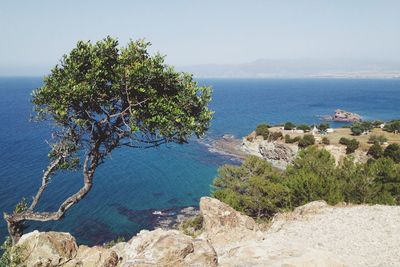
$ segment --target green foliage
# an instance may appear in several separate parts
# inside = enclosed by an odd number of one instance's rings
[[[283,172],[275,172],[269,164],[257,157],[250,157],[240,166],[225,165],[219,169],[218,176],[214,181],[214,187],[213,196],[230,205],[237,210],[245,213],[255,218],[270,218],[277,212],[282,210],[291,209],[315,200],[324,200],[333,205],[343,201],[350,203],[360,203],[400,205],[400,165],[391,159],[382,157],[376,160],[371,160],[366,163],[355,163],[353,157],[347,157],[337,166],[333,157],[327,150],[311,146],[300,151],[298,156],[290,166]]]
[[[185,143],[191,135],[201,136],[208,128],[213,113],[207,107],[211,97],[211,89],[207,87],[199,87],[190,74],[178,72],[164,63],[164,57],[159,54],[151,55],[147,51],[151,43],[142,40],[130,41],[126,47],[119,48],[118,40],[108,37],[95,43],[79,41],[69,54],[64,56],[59,65],[53,68],[50,75],[45,77],[43,86],[33,92],[33,102],[38,120],[49,119],[57,125],[54,134],[56,141],[49,156],[54,158],[66,154],[64,169],[76,165],[80,150],[96,147],[102,157],[109,154],[114,148],[124,145],[139,147],[155,146],[168,142]]]
[[[315,144],[315,140],[314,136],[309,134],[306,134],[299,140],[298,145],[300,148],[304,148]]]
[[[366,121],[362,122],[356,122],[352,124],[351,128],[350,128],[353,135],[360,135],[365,132],[368,132],[373,129],[374,126],[373,126],[372,122]]]
[[[400,163],[400,145],[398,144],[389,144],[385,149],[383,155],[386,157],[391,158],[394,162],[399,163]]]
[[[301,125],[297,125],[296,128],[296,129],[305,131],[306,132],[311,130],[310,126],[305,124],[299,124]]]
[[[383,156],[383,149],[379,143],[374,143],[369,149],[367,153],[367,155],[371,156],[372,158],[377,159]]]
[[[369,143],[377,144],[382,145],[383,143],[387,142],[387,138],[385,136],[381,135],[371,135],[369,138]]]
[[[197,215],[183,221],[179,226],[179,228],[184,234],[189,235],[194,237],[198,236],[201,232],[203,227],[203,216],[199,215]]]
[[[14,210],[14,213],[20,213],[28,209],[28,204],[25,198],[22,198],[21,200],[16,206]]]
[[[385,124],[384,129],[386,131],[395,133],[399,133],[400,131],[400,120],[394,120],[392,121],[391,121]]]
[[[269,134],[269,125],[265,123],[257,125],[256,130],[256,135],[259,136],[264,136],[262,137],[266,140],[268,138]]]
[[[269,137],[268,135],[268,140],[270,141],[274,141],[280,139],[284,138],[283,137],[283,134],[280,132],[270,132]]]
[[[346,154],[350,154],[354,152],[355,152],[355,150],[359,148],[359,144],[360,144],[356,139],[352,139],[348,141],[346,149]]]
[[[285,143],[294,143],[300,141],[301,137],[299,136],[297,136],[293,138],[291,138],[289,134],[286,134],[285,137]]]
[[[296,126],[294,123],[290,122],[286,122],[284,125],[284,130],[291,130],[295,128]]]
[[[254,156],[250,156],[245,160],[241,166],[223,165],[218,171],[218,176],[214,181],[213,185],[215,190],[211,194],[216,198],[228,204],[235,209],[255,218],[268,218],[277,212],[286,209],[289,203],[289,192],[287,187],[281,183],[281,178],[278,172],[273,169],[270,164],[258,157]]]
[[[354,152],[355,152],[356,149],[358,149],[360,143],[355,139],[348,139],[344,137],[341,137],[339,141],[340,144],[345,145],[346,145],[346,154],[350,154]]]
[[[330,143],[329,137],[328,139],[326,136],[322,138],[322,143],[326,145],[329,145]]]
[[[343,145],[347,145],[350,141],[350,139],[343,137],[341,137],[339,141],[339,143]]]
[[[125,238],[121,236],[118,236],[117,238],[108,242],[103,245],[103,247],[108,248],[110,248],[114,246],[119,243],[124,242],[125,242]]]
[[[317,127],[319,131],[324,132],[328,131],[326,130],[331,126],[327,123],[323,123],[319,125],[317,126],[319,127]]]
[[[343,200],[343,196],[341,193],[341,182],[336,179],[335,172],[335,160],[328,151],[313,146],[300,151],[298,157],[294,160],[293,164],[288,167],[286,171],[285,185],[287,185],[291,192],[291,206],[296,207],[305,204],[311,201],[323,199],[331,204],[335,204]]]
[[[10,237],[8,236],[7,236],[4,242],[0,247],[1,252],[2,250],[2,255],[0,258],[0,267],[21,267],[26,265],[22,265],[23,261],[23,257],[22,254],[25,248],[24,246],[12,246],[12,242]]]

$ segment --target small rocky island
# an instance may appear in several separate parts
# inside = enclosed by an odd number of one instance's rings
[[[354,113],[339,109],[337,109],[333,115],[329,115],[323,116],[323,120],[329,121],[344,122],[358,122],[362,120],[362,117],[358,114]]]

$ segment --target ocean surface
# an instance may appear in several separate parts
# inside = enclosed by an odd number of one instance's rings
[[[82,243],[92,245],[111,240],[118,236],[130,237],[142,229],[152,229],[157,218],[152,212],[167,209],[170,213],[184,206],[198,205],[199,197],[210,194],[210,185],[217,172],[218,166],[227,163],[238,163],[229,157],[210,152],[207,143],[226,134],[242,137],[253,130],[258,123],[265,122],[273,124],[291,121],[298,123],[319,123],[318,115],[330,114],[338,108],[358,113],[368,120],[380,119],[385,120],[400,118],[400,79],[377,80],[359,79],[200,79],[199,84],[212,86],[214,91],[211,106],[215,113],[209,133],[203,140],[193,140],[187,145],[170,145],[151,150],[130,149],[126,148],[117,150],[113,154],[98,170],[95,175],[93,188],[86,198],[72,208],[62,221],[42,223],[28,223],[28,232],[32,229],[66,231],[70,232]],[[34,123],[29,121],[32,110],[30,99],[30,92],[42,84],[41,78],[0,78],[0,211],[10,211],[23,196],[30,200],[40,185],[42,171],[47,165],[48,146],[45,140],[50,138],[48,123]],[[65,198],[80,188],[82,179],[79,172],[63,173],[53,178],[41,201],[40,210],[55,210]],[[6,236],[6,225],[2,219],[0,225],[0,240]],[[334,127],[342,125],[335,122]]]

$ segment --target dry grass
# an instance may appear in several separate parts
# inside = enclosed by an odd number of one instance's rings
[[[360,149],[367,151],[371,145],[368,141],[371,135],[383,135],[388,139],[388,143],[400,143],[400,134],[396,134],[387,132],[379,128],[373,129],[368,135],[352,136],[350,128],[336,128],[333,133],[329,133],[325,135],[315,134],[316,138],[326,137],[330,140],[330,144],[334,145],[338,145],[340,138],[344,137],[351,139],[355,138],[356,140],[360,142]],[[291,138],[304,135],[305,134],[292,133],[292,131],[281,130],[279,127],[271,127],[269,131],[280,131],[284,135],[289,134]]]

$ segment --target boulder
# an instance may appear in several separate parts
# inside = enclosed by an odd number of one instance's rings
[[[21,250],[20,259],[25,266],[44,266],[48,267],[53,266],[61,266],[75,257],[78,251],[78,247],[74,237],[68,233],[56,232],[45,232],[33,231],[33,232],[23,235],[16,245]]]
[[[269,162],[275,167],[281,169],[286,169],[287,165],[291,163],[296,156],[298,152],[298,146],[295,144],[288,144],[280,142],[274,142],[264,141],[259,143],[259,152],[264,159]]]
[[[89,267],[116,267],[119,261],[119,258],[115,251],[110,250],[100,246],[90,247],[84,245],[80,245],[76,257],[64,265],[66,267],[76,267],[80,266]]]
[[[227,243],[240,241],[246,239],[258,239],[261,237],[261,233],[257,224],[253,219],[235,210],[226,204],[216,199],[208,197],[202,197],[200,200],[200,211],[203,218],[203,232],[200,237],[210,240],[210,241],[214,247],[223,246]]]
[[[112,248],[119,256],[121,260],[120,266],[124,267],[155,266],[217,266],[217,257],[216,253],[210,244],[206,240],[194,239],[176,230],[167,230],[157,229],[152,231],[143,230],[136,236],[126,243],[119,243]]]

